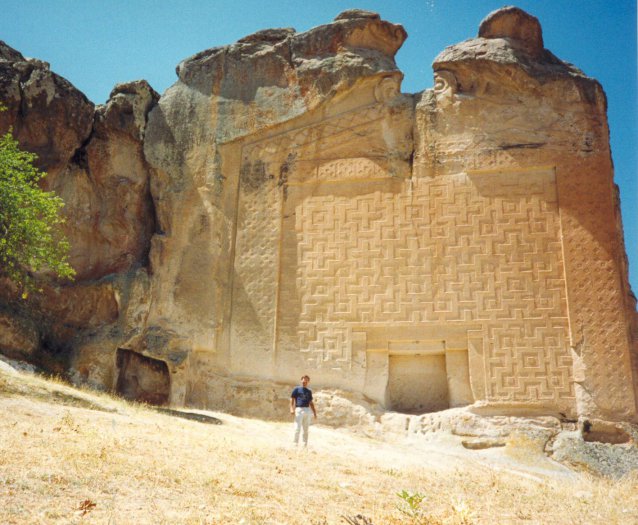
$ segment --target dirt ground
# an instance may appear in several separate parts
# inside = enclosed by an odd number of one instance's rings
[[[463,449],[458,437],[442,433],[433,438],[381,442],[321,425],[321,415],[311,430],[308,450],[292,447],[292,423],[274,423],[211,412],[189,411],[204,421],[187,420],[188,414],[165,413],[105,396],[76,390],[65,384],[0,370],[0,524],[94,523],[125,524],[351,524],[355,525],[509,523],[638,523],[638,476],[613,481],[576,473],[531,450],[503,447],[484,450]]]

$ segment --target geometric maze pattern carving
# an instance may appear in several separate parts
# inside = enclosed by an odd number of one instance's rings
[[[483,322],[488,395],[490,399],[514,402],[545,401],[558,405],[571,405],[574,396],[571,357],[568,338],[568,321],[555,176],[553,171],[525,172],[515,173],[461,175],[450,177],[448,184],[435,190],[436,194],[431,200],[435,210],[435,230],[448,232],[443,243],[437,247],[445,254],[434,280],[440,290],[456,290],[458,295],[441,295],[439,299],[453,306],[462,303],[470,309],[458,308],[458,318],[477,320]]]
[[[624,291],[620,284],[618,263],[623,250],[615,224],[609,220],[610,212],[614,207],[610,185],[605,173],[608,168],[591,163],[580,171],[563,177],[560,191],[562,205],[566,210],[563,219],[565,227],[563,232],[574,345],[582,355],[583,362],[591,373],[587,374],[585,387],[596,393],[597,405],[618,414],[635,412],[636,408],[634,394],[632,390],[632,372],[628,357],[631,352],[626,316]]]
[[[281,268],[279,264],[281,213],[288,180],[281,177],[285,163],[287,172],[297,162],[304,162],[296,156],[310,144],[315,151],[328,151],[330,146],[342,146],[355,137],[365,137],[369,127],[377,124],[384,114],[384,108],[376,103],[333,116],[320,122],[295,128],[268,138],[242,144],[237,209],[231,314],[231,347],[251,348],[255,350],[271,350],[276,326],[278,283]],[[354,178],[362,176],[362,170],[346,160],[335,159],[314,170],[313,177],[327,181],[343,174]],[[342,357],[335,355],[345,347],[338,330],[332,326],[318,336],[331,362],[349,361],[349,352],[344,352]],[[373,162],[364,163],[366,174],[377,165]],[[282,152],[290,152],[288,159],[284,153],[282,163]]]
[[[567,353],[568,345],[568,334],[563,320],[559,322],[528,322],[523,325],[519,323],[507,323],[500,327],[487,324],[487,337],[489,352],[487,358],[488,399],[516,402],[540,401],[555,405],[572,400],[574,396],[572,384],[572,367],[571,356]]]
[[[359,107],[308,125],[303,125],[272,136],[241,144],[240,166],[233,268],[233,283],[231,313],[231,347],[249,348],[253,351],[270,351],[277,336],[277,305],[279,278],[287,270],[280,267],[280,235],[282,206],[286,196],[287,187],[297,165],[305,165],[304,152],[308,154],[313,162],[318,154],[328,155],[329,161],[321,163],[321,169],[315,167],[310,177],[326,181],[341,176],[357,178],[379,169],[374,161],[363,162],[364,168],[339,158],[340,148],[361,147],[361,139],[366,137],[386,114],[385,107],[377,103]],[[317,334],[317,342],[309,347],[322,348],[328,362],[350,362],[348,329],[344,332],[332,324]],[[231,352],[231,358],[239,360],[246,352]],[[374,155],[373,141],[368,144],[367,152]]]
[[[508,402],[546,402],[554,405],[571,404],[574,398],[560,227],[554,170],[501,173],[462,174],[410,180],[396,178],[379,168],[373,150],[368,159],[342,158],[340,148],[349,141],[361,141],[371,124],[382,118],[379,107],[373,105],[243,146],[241,163],[249,167],[240,182],[232,321],[233,343],[267,348],[274,343],[286,350],[302,352],[308,360],[320,366],[347,369],[352,363],[352,334],[355,326],[422,326],[451,323],[482,326],[487,398]],[[286,180],[277,180],[278,164],[286,151],[297,154],[286,167]]]
[[[574,396],[571,378],[571,359],[567,337],[567,316],[555,182],[553,171],[523,173],[462,175],[402,182],[397,192],[396,182],[388,179],[360,183],[346,180],[321,195],[310,184],[289,194],[288,211],[294,210],[295,223],[284,227],[295,231],[286,235],[288,244],[282,263],[296,270],[296,280],[284,291],[285,303],[297,299],[299,314],[295,323],[282,323],[282,329],[296,329],[299,343],[313,361],[342,366],[351,356],[348,326],[365,324],[420,325],[429,323],[464,322],[484,325],[488,395],[492,400],[571,402]]]
[[[280,216],[281,202],[281,193],[258,162],[258,173],[243,173],[240,179],[240,189],[237,204],[237,230],[235,238],[235,249],[232,302],[231,346],[253,350],[270,351],[272,347],[276,310]],[[246,352],[234,352],[230,356],[246,355]]]

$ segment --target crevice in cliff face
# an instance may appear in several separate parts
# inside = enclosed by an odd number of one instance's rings
[[[159,220],[156,205],[151,192],[151,188],[150,179],[153,174],[153,170],[144,159],[144,162],[149,174],[144,192],[144,199],[146,203],[150,223],[147,230],[148,235],[146,237],[144,241],[145,245],[143,248],[140,259],[140,266],[149,270],[150,268],[150,251],[152,243],[152,238],[156,235],[164,234],[159,227]]]
[[[18,84],[18,89],[20,98],[17,105],[17,112],[14,126],[13,127],[14,134],[16,130],[16,124],[24,120],[26,113],[26,101],[24,93],[23,83],[21,78]]]
[[[412,149],[407,160],[410,168],[410,173],[413,174],[415,152],[414,139],[413,142]]]
[[[407,159],[410,170],[411,177],[415,176],[414,175],[414,165],[416,153],[417,122],[417,112],[416,110],[418,102],[416,94],[406,94],[410,99],[412,105],[411,110],[412,120],[411,143],[411,149],[409,155]]]
[[[291,35],[286,39],[285,44],[287,48],[287,52],[284,55],[290,67],[292,72],[294,72],[295,78],[297,74],[296,66],[294,60],[293,39],[296,33]]]
[[[144,198],[147,204],[151,223],[149,226],[149,234],[146,240],[146,244],[143,250],[140,263],[143,268],[150,269],[150,256],[151,242],[154,235],[161,235],[164,233],[159,226],[160,226],[156,203],[151,191],[151,178],[157,175],[155,171],[146,158],[144,144],[149,123],[149,115],[159,104],[161,96],[153,90],[154,95],[151,102],[144,112],[144,130],[140,137],[140,155],[148,175],[144,191]]]
[[[16,119],[16,123],[20,122],[21,120],[25,118],[28,113],[26,103],[27,105],[27,98],[24,92],[24,84],[28,82],[33,72],[34,66],[29,64],[19,75],[18,85],[17,85],[19,93],[20,99],[18,105],[18,109]]]
[[[542,142],[538,143],[523,143],[503,144],[498,147],[502,150],[519,149],[536,149],[546,145],[546,142]]]
[[[87,148],[94,136],[94,128],[93,126],[89,134],[79,147],[75,151],[71,157],[69,163],[75,165],[79,168],[86,171],[88,173],[90,173]]]
[[[149,117],[152,111],[158,107],[161,96],[158,95],[146,109],[144,113],[144,132],[140,137],[140,158],[148,175],[144,189],[143,196],[146,206],[149,222],[139,263],[141,267],[147,270],[148,274],[151,274],[150,253],[153,237],[157,235],[163,235],[164,233],[161,228],[161,224],[159,219],[158,206],[156,199],[151,190],[153,178],[158,177],[157,171],[150,163],[146,155],[145,145],[149,123]]]

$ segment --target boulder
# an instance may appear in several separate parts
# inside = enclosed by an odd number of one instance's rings
[[[478,35],[481,38],[492,39],[503,38],[508,39],[515,45],[520,45],[530,54],[536,57],[540,57],[544,49],[543,43],[542,30],[538,19],[519,8],[510,6],[499,9],[489,14],[480,24]]]

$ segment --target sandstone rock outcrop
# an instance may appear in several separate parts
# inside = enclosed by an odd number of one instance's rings
[[[121,304],[130,294],[127,274],[147,265],[150,238],[155,230],[155,214],[150,192],[150,169],[143,155],[142,146],[148,112],[160,98],[144,80],[116,86],[105,106],[96,107],[66,80],[49,71],[49,64],[24,57],[4,43],[0,43],[0,92],[7,111],[0,113],[0,133],[11,129],[23,148],[37,153],[39,167],[49,173],[43,182],[45,189],[53,190],[64,199],[65,231],[71,245],[70,261],[77,273],[75,283],[58,283],[42,275],[43,293],[31,295],[27,301],[19,300],[13,287],[5,281],[1,289],[6,317],[18,322],[23,317],[33,324],[40,350],[64,355],[62,367],[66,367],[73,351],[85,336],[94,337],[96,331],[113,332],[122,319]],[[2,340],[0,350],[10,353],[12,345]],[[39,353],[37,348],[28,353],[37,361]],[[120,282],[127,282],[123,289],[118,288]]]
[[[497,220],[477,248],[492,236],[496,241],[499,221],[505,242],[500,255],[485,262],[503,276],[503,292],[496,309],[499,337],[519,341],[520,348],[544,348],[543,352],[529,359],[549,372],[547,379],[556,387],[574,382],[564,393],[569,406],[575,400],[578,412],[620,418],[636,412],[636,370],[632,368],[631,356],[637,353],[627,329],[636,310],[623,271],[624,247],[618,224],[618,207],[609,148],[605,96],[599,84],[538,46],[542,45],[539,22],[514,7],[491,15],[481,24],[480,37],[446,49],[434,60],[435,92],[420,99],[416,114],[429,117],[416,128],[423,131],[414,147],[417,167],[433,177],[464,172],[468,182],[484,195],[521,195],[525,199],[503,202],[503,210],[488,210]],[[481,289],[500,286],[491,271]],[[522,218],[523,213],[529,229],[510,228]],[[510,368],[516,364],[507,357],[500,365]],[[571,370],[562,380],[562,362]],[[526,381],[520,374],[517,382],[524,391]],[[509,398],[519,397],[512,389]],[[590,393],[597,392],[595,402]]]
[[[310,373],[316,388],[347,390],[361,402],[329,402],[335,419],[350,417],[375,422],[381,408],[417,414],[470,405],[475,414],[637,421],[638,341],[635,301],[628,284],[620,217],[609,148],[605,96],[600,85],[544,48],[540,22],[519,8],[505,8],[487,16],[477,37],[445,49],[434,61],[434,87],[416,95],[403,94],[394,56],[406,37],[404,29],[364,10],[342,12],[333,22],[300,34],[289,28],[260,31],[229,46],[205,50],[177,65],[178,81],[159,98],[144,81],[117,86],[106,105],[94,109],[39,62],[26,60],[9,47],[0,47],[0,90],[26,106],[37,91],[40,115],[62,108],[53,88],[27,87],[32,77],[69,90],[68,115],[85,115],[56,142],[28,119],[37,114],[14,111],[1,124],[20,131],[24,147],[56,144],[54,153],[43,152],[43,165],[52,173],[47,183],[66,199],[77,284],[53,285],[31,304],[42,320],[39,337],[69,351],[72,378],[134,398],[276,417],[285,405],[288,387],[302,371]],[[12,306],[15,317],[35,318],[28,308]]]
[[[27,59],[0,40],[0,91],[2,95],[2,101],[7,110],[0,113],[0,128],[3,132],[12,126],[14,135],[24,148],[38,155],[38,166],[54,173],[63,168],[88,137],[92,126],[94,106],[85,96],[65,79],[50,71],[48,63],[35,59]]]
[[[8,313],[0,312],[0,347],[4,355],[10,358],[29,360],[37,350],[40,344],[38,331],[28,320]]]
[[[115,86],[106,105],[96,107],[91,134],[81,148],[76,151],[72,162],[67,165],[64,171],[48,179],[48,186],[64,199],[67,222],[66,233],[71,243],[70,263],[76,269],[78,281],[95,280],[111,274],[125,272],[134,267],[144,265],[150,245],[150,239],[155,230],[154,208],[150,193],[150,169],[145,160],[142,149],[147,114],[160,98],[144,80]]]

